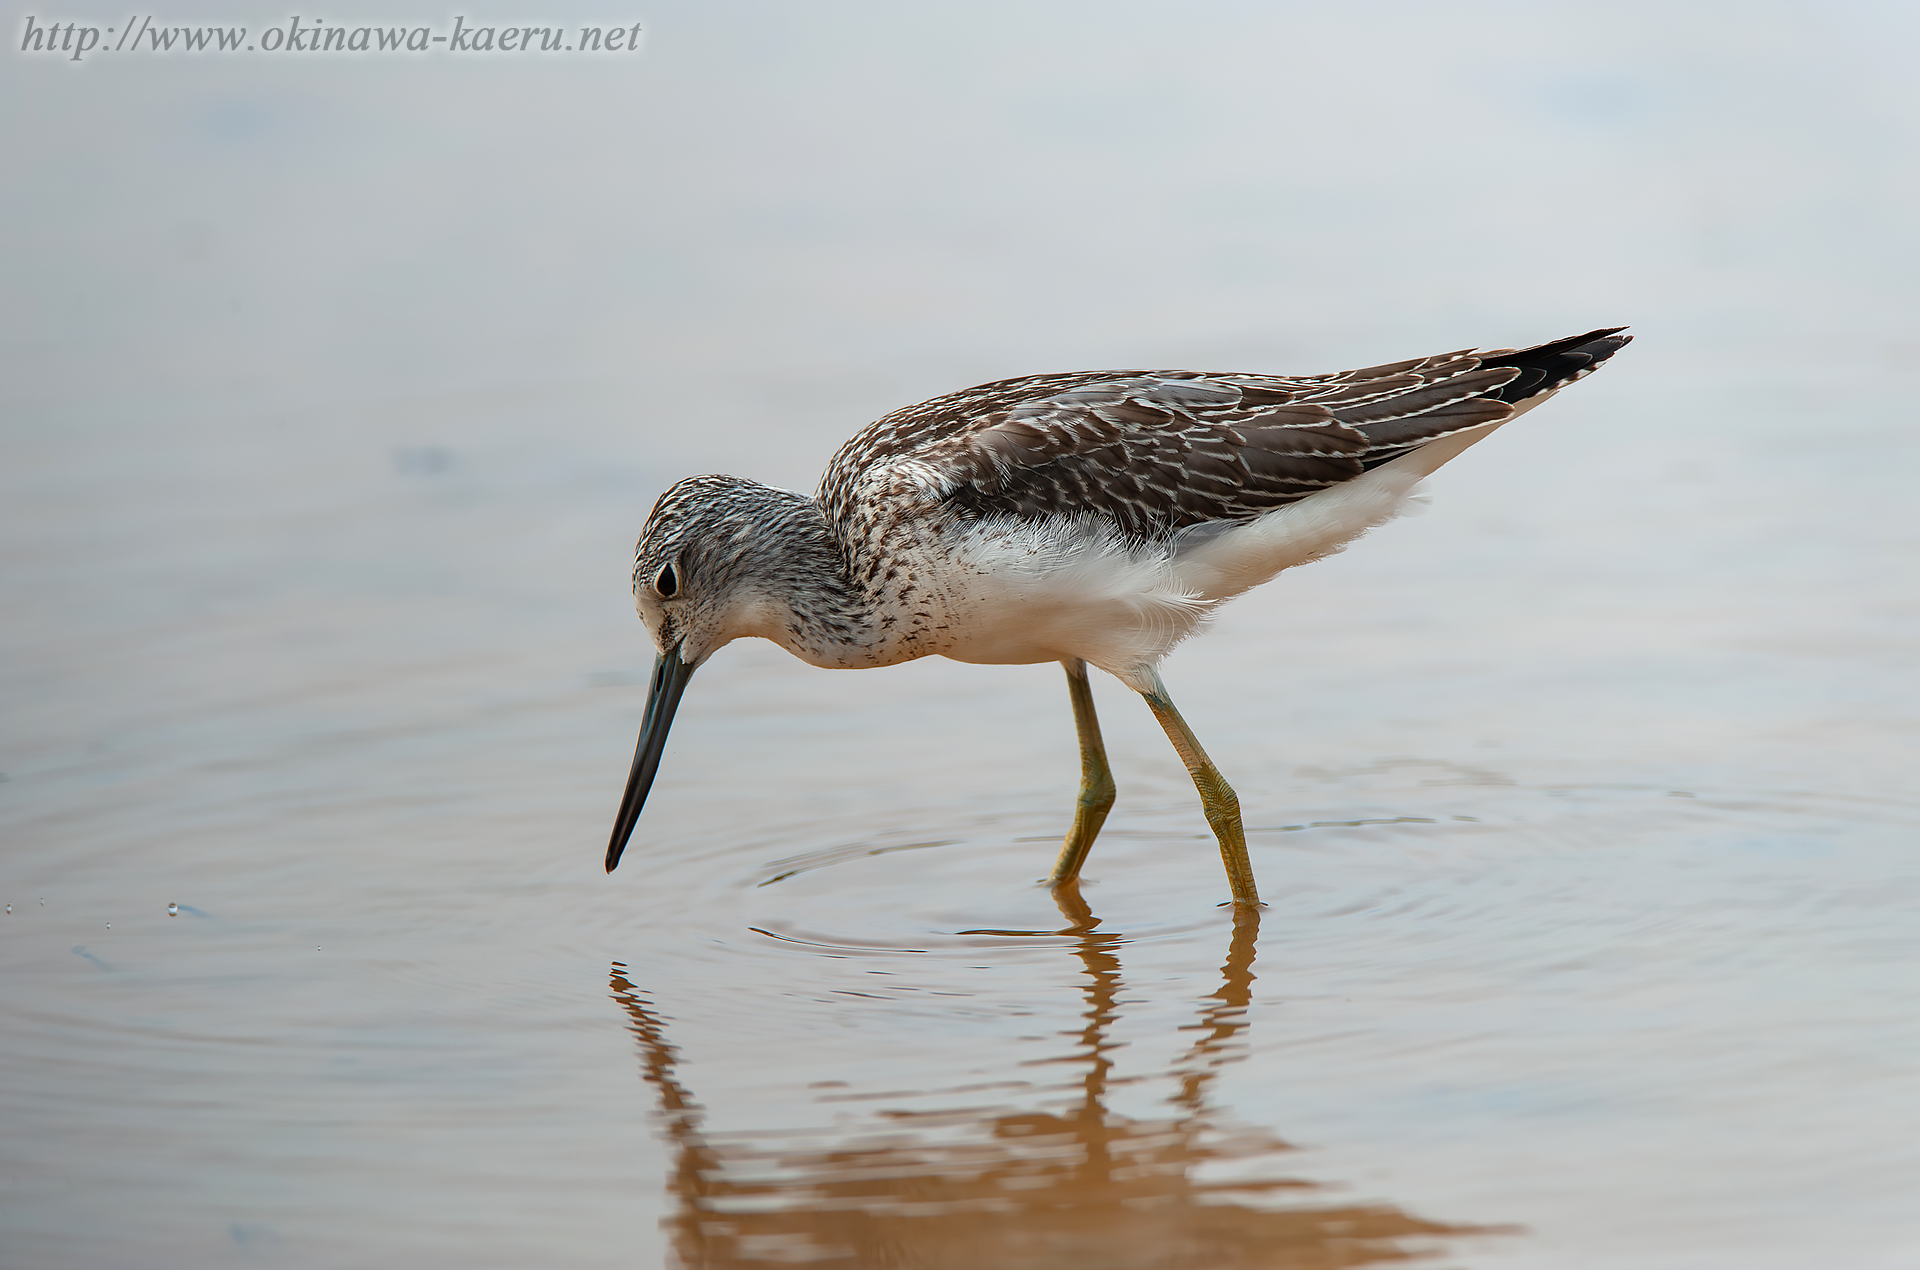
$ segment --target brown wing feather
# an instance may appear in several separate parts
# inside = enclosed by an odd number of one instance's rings
[[[949,508],[966,517],[1101,513],[1129,533],[1151,537],[1207,521],[1250,519],[1334,485],[1436,438],[1507,418],[1516,402],[1584,375],[1627,341],[1610,329],[1517,352],[1455,352],[1330,375],[1303,378],[1182,371],[1088,372],[1005,380],[937,398],[887,416],[848,443],[831,463],[821,496],[836,519],[849,515],[859,478],[872,470],[910,462],[937,478]]]

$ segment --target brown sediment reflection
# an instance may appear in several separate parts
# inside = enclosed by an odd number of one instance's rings
[[[1208,1102],[1209,1088],[1221,1069],[1244,1055],[1259,912],[1238,912],[1219,990],[1203,999],[1195,1043],[1172,1067],[1174,1115],[1143,1120],[1110,1112],[1106,1105],[1122,981],[1118,935],[1104,932],[1076,891],[1059,898],[1086,975],[1084,1024],[1076,1050],[1048,1062],[1079,1066],[1081,1097],[1071,1110],[888,1115],[883,1142],[870,1132],[840,1148],[797,1150],[744,1133],[705,1134],[701,1107],[680,1075],[661,1015],[614,962],[610,984],[639,1041],[643,1078],[655,1088],[675,1164],[667,1187],[676,1207],[665,1221],[677,1260],[691,1270],[795,1264],[851,1270],[1099,1267],[1103,1270],[1333,1270],[1437,1256],[1451,1237],[1518,1233],[1520,1228],[1435,1222],[1385,1204],[1323,1202],[1328,1186],[1298,1177],[1205,1180],[1199,1166],[1277,1156],[1297,1149],[1266,1130],[1242,1125]],[[819,1135],[849,1137],[844,1127]]]

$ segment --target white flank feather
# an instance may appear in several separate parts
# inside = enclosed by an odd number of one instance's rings
[[[1267,581],[1285,569],[1333,555],[1370,530],[1400,515],[1423,513],[1428,502],[1419,487],[1424,478],[1474,444],[1553,394],[1549,393],[1521,404],[1508,418],[1432,441],[1359,477],[1242,524],[1195,526],[1176,537],[1177,567],[1182,581],[1203,599],[1216,605]]]
[[[1391,470],[1390,464],[1248,522],[1215,531],[1211,525],[1198,526],[1176,537],[1177,567],[1182,581],[1204,599],[1216,604],[1264,583],[1283,570],[1332,555],[1369,530],[1395,517],[1421,479],[1420,474]]]
[[[950,547],[952,563],[942,571],[967,635],[943,654],[958,661],[1005,664],[1080,658],[1131,681],[1202,624],[1213,606],[1183,582],[1168,546],[1130,543],[1105,519],[1093,516],[1061,516],[1035,521],[996,516],[958,529]]]

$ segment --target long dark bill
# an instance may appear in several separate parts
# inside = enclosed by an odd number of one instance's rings
[[[610,873],[615,869],[631,836],[655,777],[672,720],[685,687],[694,669],[681,661],[677,646],[658,658],[652,680],[644,718],[634,758],[606,855],[606,870]]]

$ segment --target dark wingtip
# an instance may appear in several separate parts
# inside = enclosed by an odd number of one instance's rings
[[[1506,402],[1515,403],[1555,390],[1594,371],[1634,338],[1620,333],[1628,329],[1623,326],[1600,329],[1485,359],[1481,365],[1488,367],[1515,366],[1533,374],[1524,374],[1493,395]]]

